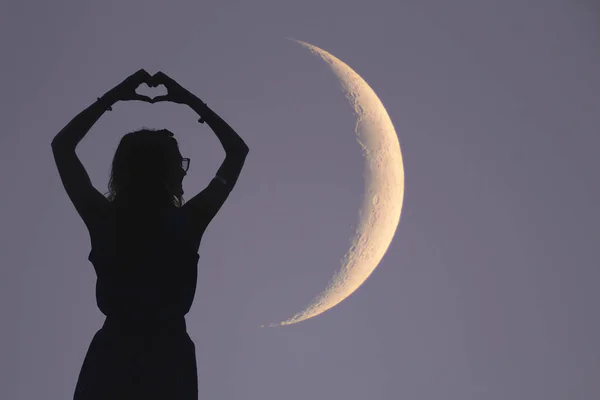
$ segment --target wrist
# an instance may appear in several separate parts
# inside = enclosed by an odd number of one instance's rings
[[[100,101],[108,106],[112,106],[120,100],[119,98],[119,94],[113,89],[112,89],[100,97],[99,98]]]
[[[106,110],[112,110],[112,107],[118,100],[113,96],[109,93],[97,98],[97,102],[98,104],[103,106]]]
[[[187,100],[186,102],[188,106],[189,106],[195,110],[205,110],[207,107],[206,103],[201,100],[197,97],[193,95],[191,95]]]
[[[199,98],[195,97],[195,98],[187,103],[189,107],[197,113],[200,117],[197,122],[204,123],[208,116],[210,120],[210,109],[207,105],[207,104],[200,100]]]

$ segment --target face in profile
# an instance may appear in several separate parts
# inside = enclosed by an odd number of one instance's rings
[[[170,143],[169,146],[168,168],[169,172],[168,176],[169,176],[167,183],[173,194],[180,196],[184,194],[182,183],[183,179],[187,173],[185,169],[187,167],[186,162],[184,165],[184,159],[179,151],[178,146],[174,143]]]

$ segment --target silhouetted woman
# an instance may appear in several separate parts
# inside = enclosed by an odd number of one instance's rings
[[[190,309],[195,294],[199,246],[203,233],[234,187],[248,152],[248,147],[232,128],[199,99],[162,72],[151,76],[144,70],[140,70],[115,87],[78,115],[52,140],[52,150],[64,188],[89,231],[91,242],[90,260],[97,274],[96,295],[98,307],[106,317],[103,326],[94,336],[82,365],[74,395],[75,400],[198,399],[195,347],[186,330],[185,316]],[[206,122],[218,137],[226,152],[226,158],[207,188],[182,205],[182,181],[190,160],[183,158],[173,134],[167,130],[141,130],[126,134],[121,140],[114,156],[107,198],[94,188],[75,151],[77,145],[103,113],[117,101],[140,100],[152,103],[164,101],[186,104],[200,115],[199,122]],[[169,93],[152,99],[134,92],[141,82],[153,87],[163,84]]]

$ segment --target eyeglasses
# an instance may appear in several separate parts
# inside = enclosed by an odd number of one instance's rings
[[[187,172],[188,168],[189,170],[190,158],[183,158],[181,162],[181,167]]]

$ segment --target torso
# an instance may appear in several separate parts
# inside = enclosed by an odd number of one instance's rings
[[[195,294],[197,272],[198,252],[203,230],[192,229],[191,222],[178,208],[169,208],[156,213],[142,212],[135,213],[119,211],[112,208],[90,232],[92,247],[89,257],[96,271],[97,277],[96,295],[99,309],[105,314],[184,315],[189,311]]]

